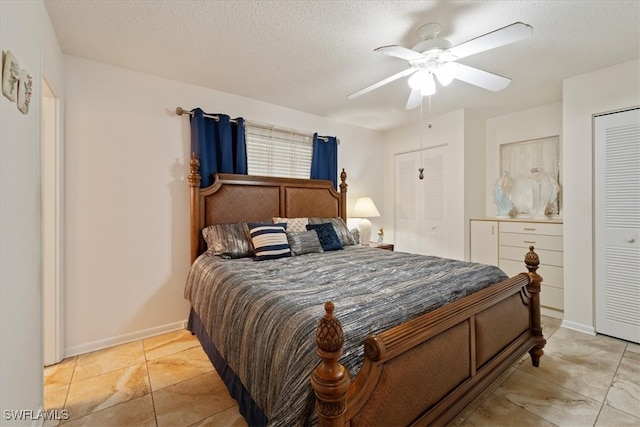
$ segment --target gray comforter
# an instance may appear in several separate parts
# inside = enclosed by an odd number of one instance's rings
[[[220,353],[236,373],[269,420],[270,425],[297,425],[314,423],[313,394],[309,378],[319,359],[316,353],[314,334],[317,323],[324,314],[323,303],[331,299],[335,305],[335,314],[342,323],[345,335],[344,354],[340,361],[354,378],[360,368],[363,357],[363,340],[367,337],[472,293],[507,277],[501,270],[492,266],[349,245],[342,251],[316,253],[255,263],[251,258],[230,260],[203,255],[196,260],[188,276],[184,295],[203,322]]]

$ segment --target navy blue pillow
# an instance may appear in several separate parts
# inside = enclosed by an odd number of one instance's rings
[[[329,251],[340,250],[344,248],[334,228],[332,223],[323,223],[321,224],[307,224],[306,226],[307,230],[315,230],[318,235],[319,240],[324,251]]]

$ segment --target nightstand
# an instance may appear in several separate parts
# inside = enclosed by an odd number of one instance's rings
[[[394,251],[394,244],[390,243],[380,243],[380,244],[371,242],[370,246],[372,247],[381,249],[386,250]]]

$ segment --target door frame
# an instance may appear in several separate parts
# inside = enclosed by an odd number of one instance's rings
[[[41,123],[40,134],[41,148],[41,171],[42,223],[42,286],[43,364],[46,366],[60,362],[64,358],[63,311],[64,243],[64,206],[63,201],[64,179],[64,157],[62,133],[61,108],[61,103],[50,80],[43,74],[42,78]],[[52,120],[51,128],[45,129],[44,122],[45,113]],[[52,195],[45,192],[45,180],[51,180],[52,184],[46,188]],[[45,150],[44,144],[53,145]],[[45,102],[44,98],[50,99],[52,102]],[[45,227],[45,216],[47,216],[46,223],[50,225]],[[45,204],[45,194],[49,201]],[[50,268],[44,269],[45,265],[49,264]]]

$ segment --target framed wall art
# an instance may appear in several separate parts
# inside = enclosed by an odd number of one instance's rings
[[[26,72],[23,69],[20,74],[17,97],[17,106],[18,110],[24,114],[28,114],[32,91],[33,83],[32,77]]]
[[[510,186],[509,197],[514,206],[515,215],[528,215],[532,213],[534,197],[533,189],[535,181],[540,178],[540,172],[554,180],[560,191],[562,179],[560,171],[561,160],[560,155],[561,151],[559,135],[536,139],[503,144],[500,147],[500,177],[508,175],[510,179]],[[549,208],[548,215],[559,215],[561,191],[553,206]]]
[[[6,51],[3,56],[2,89],[3,95],[11,101],[15,103],[18,90],[18,85],[20,69],[19,64],[11,51]]]

